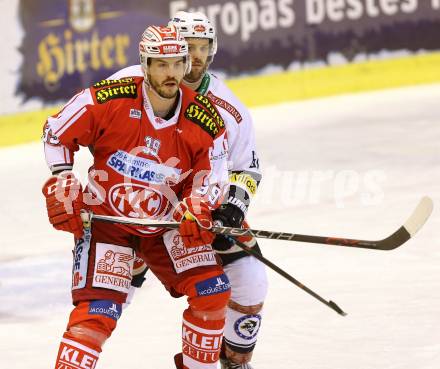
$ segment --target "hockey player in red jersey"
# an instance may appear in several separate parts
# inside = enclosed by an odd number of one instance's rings
[[[213,218],[226,226],[242,227],[249,204],[257,189],[261,176],[254,135],[254,129],[250,113],[225,84],[212,73],[208,71],[217,49],[217,41],[215,29],[203,13],[191,13],[180,11],[171,19],[170,24],[177,27],[188,42],[192,63],[191,72],[184,77],[184,84],[199,93],[210,98],[215,104],[225,121],[229,145],[230,189],[227,199],[213,214]],[[218,235],[212,245],[221,257],[225,271],[231,283],[232,294],[227,309],[225,330],[221,358],[221,369],[251,369],[250,361],[256,344],[262,317],[262,309],[267,290],[267,279],[264,265],[244,252],[229,239]],[[109,78],[120,78],[142,74],[141,66],[137,65],[120,70]],[[145,267],[140,261],[134,281],[135,286],[141,285]],[[255,238],[243,240],[247,245],[259,250]]]
[[[173,296],[187,295],[189,306],[183,313],[181,368],[187,369],[215,369],[219,357],[225,317],[225,309],[230,296],[230,284],[211,246],[214,236],[209,230],[212,225],[211,211],[218,206],[227,185],[227,143],[223,118],[206,98],[179,84],[190,67],[187,43],[174,26],[164,27],[149,26],[144,33],[139,46],[143,76],[101,81],[75,95],[59,113],[49,118],[44,127],[44,140],[46,160],[53,174],[43,186],[49,220],[56,229],[71,232],[76,236],[72,276],[72,294],[74,306],[61,342],[55,369],[94,369],[103,345],[115,328],[131,284],[135,255],[143,260]],[[126,216],[135,218],[172,219],[181,222],[179,230],[148,229],[103,223],[83,224],[84,209],[100,214]],[[75,152],[82,146],[89,147],[95,160],[89,171],[89,181],[85,190],[72,171]]]

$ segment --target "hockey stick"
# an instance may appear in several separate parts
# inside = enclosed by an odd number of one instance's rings
[[[254,257],[271,269],[282,276],[295,285],[319,301],[338,313],[343,316],[347,315],[336,303],[332,301],[328,301],[323,298],[315,292],[303,284],[293,277],[288,273],[266,258],[252,248],[247,246],[241,242],[234,238],[235,244],[248,254]]]
[[[347,315],[337,304],[332,301],[327,301],[315,292],[300,282],[288,273],[276,265],[252,248],[247,246],[233,237],[236,245],[248,254],[254,257],[264,264],[313,297],[339,314],[343,316]],[[141,225],[136,222],[126,220],[131,218],[112,217],[108,216],[96,215],[92,213],[84,214],[83,220],[88,224],[94,220],[106,222],[135,225]],[[168,222],[164,222],[167,226],[163,228],[178,228],[179,223],[171,222],[172,227],[169,226]],[[156,222],[155,225],[157,227]]]
[[[392,250],[400,246],[414,236],[425,223],[432,212],[433,208],[433,201],[428,197],[423,197],[413,212],[407,220],[399,229],[389,236],[383,239],[375,241],[324,236],[306,235],[283,232],[274,232],[262,230],[225,227],[214,226],[211,230],[213,233],[234,236],[253,236],[259,238],[273,239],[311,243],[358,248],[381,250],[387,251]],[[92,214],[92,219],[105,222],[116,223],[139,226],[143,226],[175,229],[179,227],[179,223],[166,221],[159,221],[155,220],[101,215]]]

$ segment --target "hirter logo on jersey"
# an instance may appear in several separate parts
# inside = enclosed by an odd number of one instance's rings
[[[122,85],[111,87],[101,89],[95,92],[95,97],[98,104],[103,104],[110,100],[114,99],[127,98],[136,99],[138,95],[137,94],[137,84],[130,84],[128,85]]]
[[[130,248],[111,244],[101,243],[96,243],[96,253],[93,280],[93,287],[101,287],[115,290],[126,293],[130,290],[132,276],[134,257],[134,251]]]
[[[217,124],[212,116],[204,109],[195,103],[191,103],[188,107],[185,112],[185,117],[194,123],[198,125],[204,130],[212,137],[215,138],[217,134],[218,134],[220,130]]]
[[[114,85],[126,84],[130,83],[134,81],[134,78],[130,77],[126,78],[118,79],[110,79],[102,80],[94,84],[93,87],[96,89],[98,89],[102,87],[106,87]]]
[[[202,95],[197,95],[195,98],[198,102],[202,104],[210,113],[214,118],[220,128],[224,128],[224,122],[218,111],[211,101],[206,96]]]

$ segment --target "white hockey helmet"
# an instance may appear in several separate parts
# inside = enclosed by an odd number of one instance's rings
[[[184,57],[186,65],[185,74],[187,74],[191,69],[191,59],[188,53],[188,44],[183,36],[178,29],[172,25],[166,27],[158,26],[150,26],[143,32],[141,40],[139,44],[140,62],[146,78],[148,67],[148,58],[154,58]]]
[[[168,25],[173,25],[178,28],[184,38],[201,38],[210,40],[210,47],[208,63],[212,63],[213,58],[217,51],[217,38],[216,33],[214,27],[209,20],[206,15],[200,12],[196,12],[192,13],[183,11],[178,11],[174,16],[169,22]]]

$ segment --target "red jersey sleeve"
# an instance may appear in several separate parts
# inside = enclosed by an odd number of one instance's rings
[[[213,208],[217,207],[221,202],[228,189],[228,149],[227,136],[223,120],[218,112],[208,98],[200,95],[196,95],[193,102],[188,105],[184,114],[193,131],[191,140],[198,140],[191,145],[194,147],[198,147],[193,164],[193,170],[184,187],[183,194],[184,197],[193,196],[202,197]]]
[[[92,146],[96,138],[98,130],[97,123],[100,120],[96,118],[103,113],[102,107],[95,102],[91,89],[84,89],[76,95],[64,106],[60,112],[48,118],[44,127],[43,139],[45,150],[46,161],[52,172],[60,171],[72,168],[74,161],[74,152],[79,150],[79,146]]]

